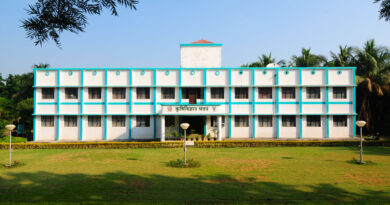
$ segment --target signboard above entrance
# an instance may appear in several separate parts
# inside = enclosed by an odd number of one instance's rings
[[[162,114],[213,114],[220,113],[220,105],[163,105],[162,108]]]

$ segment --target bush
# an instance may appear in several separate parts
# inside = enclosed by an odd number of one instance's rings
[[[184,165],[184,160],[180,159],[176,159],[178,160],[173,160],[167,163],[167,166],[179,168],[191,168],[200,167],[200,162],[198,161],[196,161],[192,159],[187,160],[186,163],[188,164]]]
[[[13,149],[118,149],[139,148],[174,148],[183,147],[183,142],[77,142],[75,143],[13,143],[12,146]],[[0,143],[0,149],[8,149],[8,143]]]
[[[27,142],[27,138],[21,137],[12,137],[12,143],[18,143]],[[9,143],[9,136],[4,137],[0,138],[0,143]]]

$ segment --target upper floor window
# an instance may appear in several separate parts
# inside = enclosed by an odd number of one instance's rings
[[[307,116],[307,127],[321,127],[321,117],[319,116]]]
[[[138,99],[150,99],[150,88],[137,88],[136,92],[137,98]]]
[[[336,99],[346,99],[346,87],[334,87],[333,90],[333,98]]]
[[[249,127],[249,117],[247,116],[236,116],[234,117],[235,121],[235,127]]]
[[[258,116],[258,119],[259,127],[272,127],[272,116]]]
[[[78,99],[78,88],[65,88],[65,99]]]
[[[218,125],[218,120],[217,116],[211,116],[211,127],[217,127]],[[221,126],[224,127],[225,121],[225,117],[221,116]]]
[[[307,93],[307,98],[310,99],[320,99],[320,88],[318,87],[309,87],[306,89]]]
[[[89,99],[101,99],[101,88],[88,88]]]
[[[41,126],[44,127],[54,127],[54,116],[41,116]]]
[[[347,127],[347,116],[333,116],[333,126],[336,127]]]
[[[282,127],[296,127],[296,117],[294,116],[282,116]]]
[[[42,99],[54,99],[54,88],[42,88]]]
[[[77,127],[77,116],[64,116],[64,126],[67,127]]]
[[[286,88],[282,88],[282,99],[295,99],[295,88],[291,88],[290,87]]]
[[[203,88],[182,88],[182,99],[189,99],[191,98],[202,99],[204,98],[203,93]]]
[[[126,121],[125,116],[112,116],[112,127],[125,127]]]
[[[272,88],[258,88],[258,98],[261,99],[272,99]]]
[[[112,91],[113,92],[112,95],[113,99],[126,99],[126,88],[113,88]]]
[[[148,116],[136,116],[136,127],[150,127],[150,117]]]
[[[239,87],[241,88],[235,88],[235,98],[238,99],[247,99],[249,98],[248,89],[249,88],[245,88]]]
[[[224,99],[224,88],[211,88],[211,99]]]
[[[161,88],[162,99],[175,99],[175,88]]]
[[[88,116],[88,127],[101,127],[101,116]]]

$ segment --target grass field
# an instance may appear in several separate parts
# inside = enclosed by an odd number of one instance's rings
[[[102,203],[120,203],[125,201],[131,203],[273,203],[333,203],[379,203],[390,203],[390,147],[366,147],[365,152],[365,159],[373,162],[363,166],[349,162],[354,156],[357,160],[359,155],[357,147],[270,147],[266,148],[225,148],[211,149],[189,148],[188,157],[199,160],[202,164],[200,168],[185,169],[166,167],[167,162],[182,156],[182,149],[103,149],[75,150],[14,150],[14,160],[25,162],[25,166],[12,169],[0,168],[0,202],[62,202],[77,203],[81,202]],[[8,155],[7,150],[0,150],[0,162],[6,163]]]

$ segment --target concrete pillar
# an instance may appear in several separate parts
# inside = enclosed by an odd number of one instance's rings
[[[217,116],[217,128],[218,132],[217,137],[218,141],[221,141],[222,139],[222,118],[221,116]]]
[[[160,116],[160,138],[161,142],[164,142],[165,140],[165,116]]]

